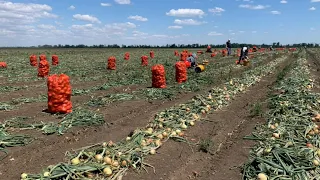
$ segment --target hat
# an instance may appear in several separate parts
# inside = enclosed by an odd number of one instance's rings
[[[230,39],[227,40],[230,41]]]

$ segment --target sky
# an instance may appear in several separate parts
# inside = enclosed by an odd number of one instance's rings
[[[0,46],[24,46],[66,44],[84,44],[88,45],[99,44],[123,44],[127,45],[136,44],[161,45],[174,43],[179,44],[224,44],[229,38],[232,42],[243,43],[270,44],[274,42],[279,42],[283,44],[288,44],[304,42],[317,44],[320,40],[319,32],[320,0],[14,0],[8,1],[0,0]]]

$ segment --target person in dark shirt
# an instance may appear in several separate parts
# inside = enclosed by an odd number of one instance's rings
[[[231,43],[229,38],[228,41],[226,43],[226,48],[228,52],[228,56],[231,55]]]

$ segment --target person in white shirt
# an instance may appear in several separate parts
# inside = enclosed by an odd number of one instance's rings
[[[242,61],[246,59],[248,59],[248,53],[249,47],[242,47],[241,49],[241,53],[239,59],[239,64],[240,62],[241,61]]]

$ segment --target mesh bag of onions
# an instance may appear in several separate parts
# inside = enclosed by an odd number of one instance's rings
[[[160,64],[159,64],[152,66],[152,70],[151,68],[152,74],[152,87],[157,88],[166,88],[165,70],[164,66]]]

